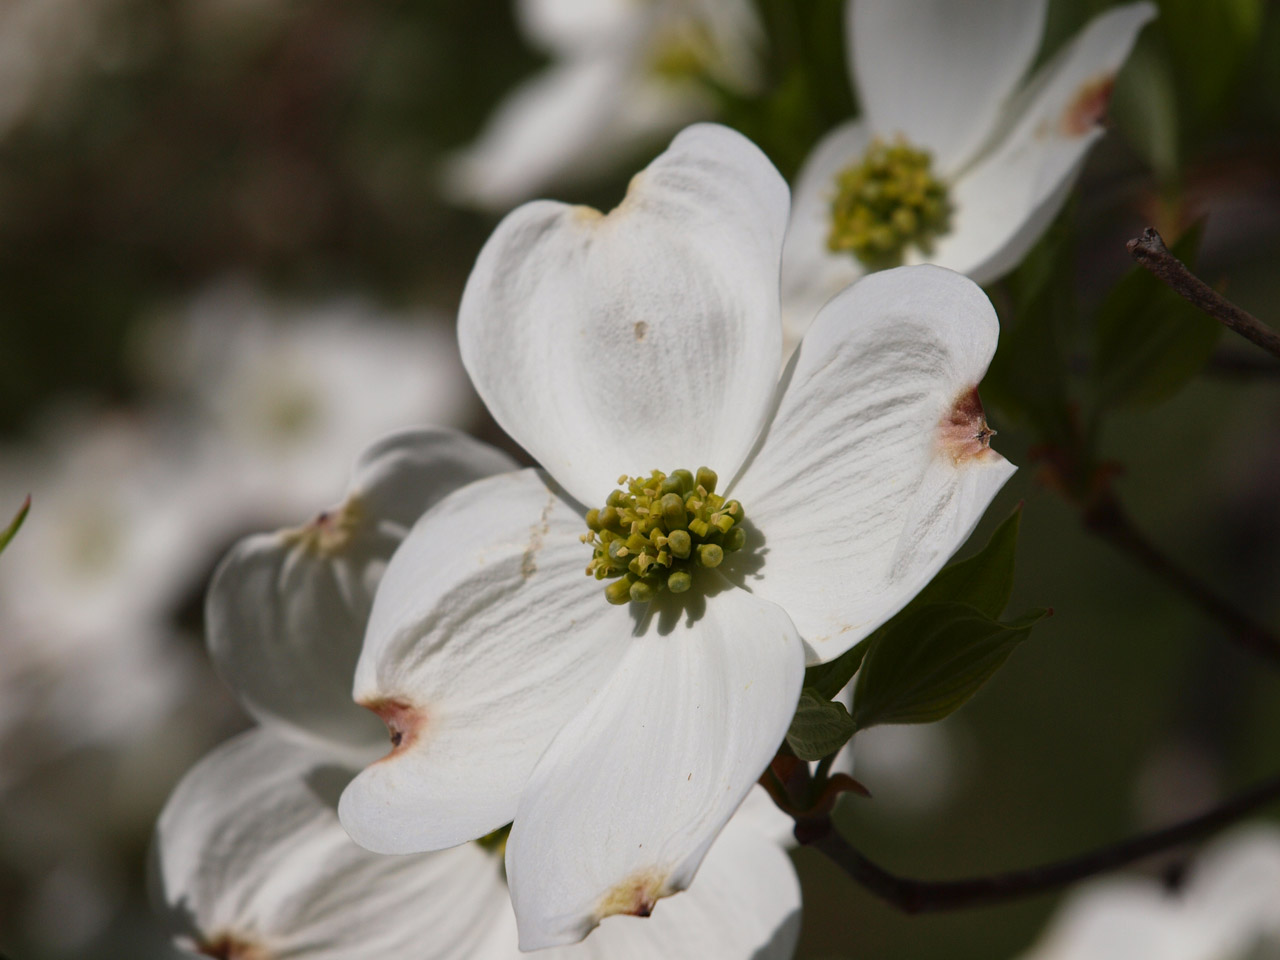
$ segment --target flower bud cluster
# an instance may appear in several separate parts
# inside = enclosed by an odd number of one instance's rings
[[[930,153],[913,148],[900,138],[890,145],[879,139],[874,140],[861,160],[841,171],[836,178],[837,192],[831,206],[832,215],[827,244],[832,252],[849,251],[869,268],[878,269],[901,265],[907,247],[913,245],[928,255],[935,237],[948,232],[951,208],[945,183],[932,175]]]
[[[611,492],[604,508],[588,510],[586,519],[590,532],[581,539],[594,546],[594,555],[585,572],[595,578],[613,580],[604,591],[610,603],[647,602],[664,589],[679,594],[690,589],[696,567],[715,568],[723,562],[725,554],[742,548],[746,540],[741,503],[714,494],[718,478],[715,472],[703,466],[695,473],[681,468],[668,475],[656,470],[646,478],[621,476],[618,483],[626,488]]]

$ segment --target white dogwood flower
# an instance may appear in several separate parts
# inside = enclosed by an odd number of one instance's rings
[[[905,263],[935,262],[987,284],[1016,266],[1058,213],[1102,127],[1114,80],[1142,27],[1157,14],[1153,3],[1121,5],[1098,16],[1025,84],[1020,84],[1040,45],[1048,0],[849,0],[846,7],[847,43],[852,82],[862,105],[862,117],[831,130],[812,152],[798,176],[783,269],[784,316],[791,341],[801,336],[825,301],[867,271]]]
[[[1071,894],[1038,944],[1022,960],[1136,960],[1143,957],[1164,960],[1269,960],[1280,955],[1280,832],[1273,826],[1257,824],[1240,827],[1196,856],[1178,890],[1149,878],[1117,877],[1095,881]]]
[[[633,183],[611,214],[546,201],[528,204],[504,219],[480,255],[464,293],[458,326],[464,363],[496,420],[546,468],[482,479],[447,498],[419,522],[391,561],[377,595],[356,674],[355,697],[387,721],[396,748],[347,787],[339,811],[354,839],[381,853],[439,849],[484,835],[514,819],[506,860],[523,949],[581,940],[605,916],[649,913],[658,899],[688,886],[712,841],[771,759],[794,713],[805,667],[841,654],[905,604],[961,545],[1013,467],[992,450],[976,388],[995,349],[998,321],[982,290],[959,274],[929,266],[882,272],[848,289],[826,306],[782,379],[778,273],[789,200],[784,180],[754,144],[727,128],[704,124],[687,129]]]
[[[705,74],[733,89],[746,90],[755,84],[761,29],[749,0],[517,0],[517,18],[530,39],[554,58],[552,64],[517,87],[498,107],[477,141],[452,157],[446,171],[446,186],[455,199],[502,212],[572,175],[585,176],[607,171],[630,151],[711,113],[714,107],[698,75]]]
[[[189,772],[173,793],[159,821],[153,853],[153,894],[166,925],[181,947],[202,956],[233,960],[515,960],[521,956],[502,866],[500,838],[432,853],[397,858],[370,853],[350,841],[333,810],[343,785],[354,773],[343,756],[261,727],[220,746]],[[623,917],[605,925],[584,943],[545,951],[546,960],[784,960],[792,956],[799,929],[800,889],[787,854],[769,835],[773,817],[782,817],[758,788],[709,853],[697,885],[647,922]]]

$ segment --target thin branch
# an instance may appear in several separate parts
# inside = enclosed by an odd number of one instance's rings
[[[1148,227],[1139,238],[1128,241],[1126,247],[1134,259],[1182,297],[1238,334],[1280,358],[1280,333],[1260,321],[1219,294],[1197,277],[1176,257],[1166,247],[1160,235],[1155,229]]]
[[[1280,667],[1280,635],[1242,613],[1192,574],[1178,565],[1162,552],[1139,531],[1114,495],[1105,494],[1085,511],[1084,522],[1088,529],[1125,553],[1192,603],[1208,616],[1223,626],[1232,640],[1242,648]]]
[[[1022,870],[958,880],[930,881],[900,877],[871,862],[832,827],[808,843],[824,853],[856,882],[891,905],[909,914],[945,911],[990,905],[1045,893],[1199,839],[1203,839],[1280,799],[1280,776],[1276,776],[1197,817],[1071,858]]]

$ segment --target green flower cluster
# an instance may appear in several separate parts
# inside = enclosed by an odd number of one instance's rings
[[[945,183],[932,175],[930,153],[913,148],[900,138],[890,146],[879,139],[874,140],[861,161],[841,171],[836,178],[837,192],[831,206],[832,218],[827,244],[832,252],[851,251],[867,268],[878,269],[901,265],[907,246],[914,245],[926,254],[930,253],[934,239],[948,231],[951,208]]]
[[[656,470],[646,478],[620,476],[618,483],[626,487],[611,492],[603,509],[592,509],[585,516],[590,532],[581,539],[594,546],[594,557],[585,572],[595,578],[614,580],[605,588],[606,599],[615,604],[650,602],[663,588],[679,594],[690,589],[695,567],[715,568],[721,564],[726,553],[741,549],[746,540],[741,503],[716,495],[717,473],[703,466],[695,473],[681,468],[668,475]]]

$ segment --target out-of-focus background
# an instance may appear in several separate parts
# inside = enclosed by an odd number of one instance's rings
[[[609,206],[685,120],[716,116],[754,137],[789,178],[819,136],[856,110],[845,73],[839,0],[720,0],[759,21],[748,61],[677,88],[668,101],[621,80],[613,104],[577,90],[577,71],[610,70],[635,52],[616,36],[583,55],[569,30],[520,17],[513,0],[0,0],[0,525],[33,493],[28,523],[0,560],[0,952],[17,960],[160,957],[164,944],[144,897],[149,831],[170,788],[201,753],[248,723],[211,671],[201,635],[201,593],[220,553],[243,533],[301,522],[339,495],[356,454],[382,432],[427,421],[455,425],[504,443],[471,394],[453,345],[453,314],[473,258],[500,215],[529,195]],[[1248,657],[1191,603],[1086,529],[1016,392],[990,409],[1000,451],[1023,468],[998,499],[974,543],[1025,499],[1014,609],[1050,605],[1055,612],[972,703],[938,726],[879,728],[856,738],[856,771],[875,799],[845,801],[841,824],[865,852],[900,872],[934,878],[981,873],[1063,856],[1201,809],[1280,765],[1280,673]],[[1123,243],[1152,222],[1172,237],[1203,218],[1198,270],[1263,319],[1280,324],[1280,7],[1257,0],[1165,0],[1116,88],[1110,133],[1093,153],[1074,198],[1036,254],[1055,261],[1056,359],[1073,412],[1094,381],[1094,311],[1131,267]],[[1108,477],[1147,538],[1253,618],[1280,630],[1280,377],[1264,355],[1225,335],[1208,363],[1178,391],[1158,389],[1112,409],[1090,434],[1090,478]],[[797,852],[806,916],[799,957],[1011,958],[1033,941],[1057,901],[1050,895],[1007,907],[910,920],[872,899],[812,851]],[[509,119],[542,83],[567,87],[554,143]],[[1053,0],[1043,58],[1107,3]],[[1029,280],[1023,272],[991,289],[1005,323]]]

